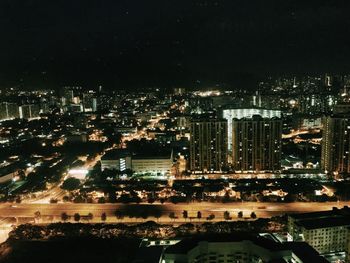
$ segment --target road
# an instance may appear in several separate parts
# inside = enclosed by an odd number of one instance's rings
[[[157,208],[162,211],[163,216],[159,219],[162,222],[170,221],[169,216],[169,212],[174,212],[177,217],[181,220],[183,211],[187,210],[190,217],[196,217],[197,211],[201,211],[202,215],[202,220],[205,221],[207,216],[211,214],[215,215],[216,220],[222,220],[224,211],[229,211],[235,220],[239,211],[243,212],[244,217],[249,217],[253,210],[258,217],[264,217],[264,218],[281,215],[288,213],[297,213],[330,210],[334,207],[341,208],[346,205],[350,205],[350,202],[304,203],[306,202],[284,203],[241,202],[224,204],[220,203],[216,203],[200,202],[202,203],[178,204],[169,203],[161,204],[126,205],[118,204],[73,204],[69,203],[65,204],[37,204],[33,203],[21,204],[14,204],[6,203],[0,204],[0,218],[18,217],[17,218],[33,217],[35,212],[39,211],[43,217],[47,216],[59,220],[61,214],[65,212],[69,215],[73,215],[74,213],[78,213],[83,216],[92,213],[96,219],[100,218],[101,214],[105,212],[110,220],[114,219],[114,212],[118,209],[122,210],[129,206],[135,206],[135,210],[143,206]],[[130,221],[136,221],[134,219]]]

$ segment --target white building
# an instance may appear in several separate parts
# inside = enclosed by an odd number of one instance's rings
[[[131,162],[131,155],[128,150],[118,149],[116,150],[112,150],[107,152],[101,159],[101,167],[102,171],[107,169],[112,170],[124,171],[128,169],[132,169]]]
[[[268,118],[270,119],[275,117],[280,118],[281,118],[281,111],[279,110],[272,110],[260,108],[236,108],[234,109],[224,109],[222,112],[223,118],[227,120],[228,130],[228,150],[231,151],[232,149],[232,131],[233,127],[232,122],[233,119],[251,118],[255,115],[259,115],[263,118]]]
[[[3,102],[4,103],[0,103],[0,120],[7,120],[17,118],[19,118],[19,108],[17,104],[13,103]]]
[[[127,170],[131,170],[138,174],[169,175],[173,164],[173,156],[172,151],[166,154],[161,155],[157,154],[132,155],[130,152],[124,149],[119,149],[117,150],[112,150],[106,153],[101,159],[101,169],[104,170],[106,169],[123,171]]]
[[[0,169],[0,184],[8,183],[9,182],[15,179],[16,175],[17,177],[19,173],[19,169],[15,166],[17,165],[8,165],[10,166],[6,166]]]
[[[170,174],[173,163],[173,159],[172,152],[170,155],[158,156],[136,156],[132,158],[132,170],[136,173],[142,174],[144,173],[148,173],[156,175],[166,175]]]
[[[19,117],[22,119],[29,119],[38,118],[40,115],[40,109],[39,105],[31,104],[27,104],[29,105],[23,105],[19,107]]]
[[[348,245],[348,229],[350,226],[350,208],[346,207],[342,209],[333,208],[334,210],[299,214],[288,215],[288,232],[291,239],[295,241],[302,241],[306,242],[314,248],[321,254],[325,254],[337,252],[346,252]]]

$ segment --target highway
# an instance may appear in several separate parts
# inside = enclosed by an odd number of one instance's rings
[[[106,213],[109,219],[113,221],[112,218],[117,221],[114,214],[117,209],[122,210],[133,205],[135,209],[140,209],[143,207],[156,208],[162,211],[162,216],[159,221],[170,221],[169,213],[174,212],[177,217],[181,220],[183,211],[187,209],[189,217],[196,217],[197,211],[201,211],[202,215],[202,220],[205,221],[207,216],[211,214],[215,215],[216,220],[222,220],[224,211],[229,211],[234,220],[237,219],[237,212],[242,211],[244,217],[249,217],[251,212],[255,212],[258,218],[261,217],[265,218],[291,213],[311,212],[316,211],[330,210],[334,207],[341,208],[346,205],[350,205],[350,202],[338,202],[316,203],[305,202],[283,203],[242,202],[230,203],[225,204],[221,203],[217,203],[199,202],[201,203],[177,204],[168,203],[162,204],[143,204],[137,205],[109,204],[74,204],[70,203],[50,204],[38,204],[34,203],[18,204],[14,204],[6,203],[0,204],[0,218],[10,218],[8,217],[23,218],[34,217],[34,212],[39,211],[43,217],[51,217],[59,220],[62,213],[66,213],[70,215],[77,213],[83,216],[92,213],[96,219],[100,217],[102,213]],[[136,221],[134,219],[130,221]]]

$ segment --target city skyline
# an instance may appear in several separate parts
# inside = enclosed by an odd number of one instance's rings
[[[50,2],[39,0],[23,3],[18,0],[1,2],[1,32],[3,40],[0,45],[2,51],[0,67],[0,84],[47,87],[77,84],[82,85],[103,85],[113,89],[120,89],[124,87],[190,85],[200,81],[207,84],[225,83],[239,85],[247,85],[253,75],[301,73],[344,73],[350,70],[347,62],[350,56],[347,46],[349,29],[349,18],[346,11],[350,4],[346,1],[286,1],[282,3],[272,0],[262,2],[254,0],[235,2],[225,0],[215,1],[155,1],[148,3],[141,1],[106,1],[102,3],[98,1],[70,1]]]
[[[0,263],[68,262],[141,263],[350,263],[350,63],[350,0],[133,0],[64,0],[60,1],[28,0],[0,0]]]

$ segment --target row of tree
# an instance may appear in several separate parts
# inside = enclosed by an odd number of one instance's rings
[[[116,210],[114,214],[117,220],[122,220],[126,215],[130,218],[141,218],[146,219],[149,217],[154,217],[158,220],[162,215],[161,210],[140,210],[128,211]],[[72,216],[68,215],[65,211],[61,215],[61,220],[65,222],[72,218],[74,221],[78,222],[83,219],[84,220],[91,221],[94,217],[92,213],[90,213],[86,216],[82,216],[78,213],[76,213]],[[188,211],[185,209],[182,213],[182,217],[186,220],[189,219],[191,220],[195,218],[199,220],[202,219],[202,211],[197,211],[196,217],[189,217]],[[230,211],[226,211],[222,214],[225,220],[232,220],[232,217]],[[174,221],[179,217],[173,212],[169,212],[169,218]],[[101,221],[105,222],[107,219],[107,215],[104,211],[100,217]],[[210,214],[205,220],[211,221],[215,219],[215,214]],[[257,218],[256,212],[251,212],[250,217],[252,220]],[[37,220],[42,216],[38,210],[34,215]],[[244,212],[240,211],[236,214],[238,218],[243,218],[243,213]]]

